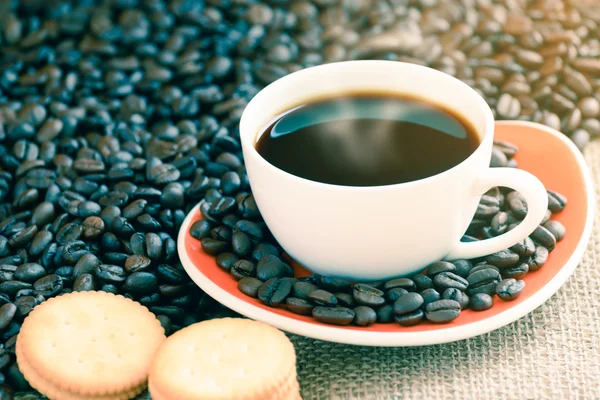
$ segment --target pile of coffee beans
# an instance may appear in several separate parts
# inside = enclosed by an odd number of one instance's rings
[[[428,65],[458,77],[482,93],[499,119],[530,119],[564,131],[582,150],[591,137],[600,135],[600,47],[598,17],[557,0],[468,0],[459,2],[435,0],[199,0],[73,0],[0,0],[0,398],[11,398],[13,392],[30,390],[15,364],[14,347],[22,321],[33,307],[49,297],[75,290],[104,290],[127,295],[150,307],[170,333],[199,320],[231,313],[200,291],[186,275],[175,253],[175,238],[185,214],[200,201],[212,234],[203,246],[214,254],[235,248],[243,257],[220,256],[220,264],[236,264],[235,273],[242,277],[265,255],[280,255],[261,221],[249,188],[240,151],[238,122],[245,105],[265,84],[303,67],[349,59],[391,59]],[[512,215],[491,216],[491,211],[471,226],[472,235],[494,235]],[[287,283],[270,284],[260,296],[275,303],[286,289]],[[552,242],[547,232],[559,238],[561,228],[550,222],[533,239],[540,244]],[[430,319],[451,314],[453,305],[430,306]],[[494,165],[515,165],[510,159],[495,152]],[[371,312],[360,307],[356,323],[370,319]],[[326,288],[353,302],[353,292]],[[500,293],[514,292],[519,285],[506,284]],[[564,199],[553,193],[553,212]],[[306,307],[297,296],[296,309]],[[544,257],[536,251],[536,263]]]
[[[250,199],[245,192],[235,198],[218,195],[207,197],[199,204],[202,218],[190,226],[190,234],[200,241],[203,251],[216,256],[217,265],[230,273],[238,282],[238,289],[248,296],[257,298],[266,306],[284,308],[293,313],[312,316],[318,321],[330,324],[368,326],[377,322],[382,323],[396,322],[403,326],[412,326],[426,320],[435,323],[448,323],[457,318],[463,310],[483,311],[492,307],[495,295],[505,301],[515,300],[524,289],[525,283],[522,279],[529,272],[537,271],[545,264],[550,253],[565,234],[565,227],[558,221],[549,219],[553,213],[558,213],[567,205],[567,199],[558,192],[548,191],[549,206],[543,221],[530,236],[510,248],[478,259],[434,262],[422,272],[410,278],[398,278],[387,281],[362,283],[315,274],[305,278],[294,277],[294,271],[258,214],[249,215],[243,201]],[[462,241],[475,241],[494,237],[513,230],[527,214],[527,203],[520,193],[506,188],[495,187],[482,196],[474,217]],[[516,166],[517,147],[508,142],[496,142],[493,147],[492,167],[509,165]]]

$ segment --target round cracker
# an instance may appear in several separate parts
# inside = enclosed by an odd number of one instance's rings
[[[296,381],[295,351],[293,345],[284,333],[266,324],[246,319],[226,318],[201,322],[185,328],[171,336],[161,345],[152,364],[149,379],[150,393],[163,400],[259,399],[286,398],[292,386],[290,380]]]
[[[25,320],[17,340],[24,358],[33,371],[41,380],[62,391],[85,396],[103,396],[126,392],[142,386],[146,381],[151,363],[156,351],[165,338],[164,331],[158,320],[146,307],[122,296],[104,292],[75,292],[50,299],[36,307]]]
[[[17,341],[16,350],[17,362],[19,369],[25,378],[32,387],[47,397],[54,400],[128,400],[135,397],[146,389],[146,384],[122,393],[103,396],[84,396],[60,390],[49,383],[40,378],[31,367],[30,367],[22,353],[20,344]]]

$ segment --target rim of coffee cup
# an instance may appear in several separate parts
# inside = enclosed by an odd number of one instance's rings
[[[424,66],[398,61],[376,60],[355,60],[325,64],[307,68],[289,74],[273,82],[265,87],[250,100],[242,114],[240,121],[240,139],[245,157],[253,157],[263,168],[267,168],[290,179],[298,180],[306,184],[353,191],[378,190],[388,190],[427,183],[441,179],[450,174],[456,169],[461,168],[486,148],[493,141],[494,121],[493,113],[483,97],[467,84],[456,78],[443,72]],[[474,98],[484,119],[484,127],[483,132],[476,128],[480,141],[479,145],[467,158],[451,168],[434,175],[413,181],[387,185],[371,186],[349,186],[324,183],[303,178],[285,171],[273,165],[261,156],[255,146],[258,137],[263,131],[256,129],[249,129],[249,119],[255,116],[251,114],[260,114],[261,110],[257,106],[276,91],[296,80],[305,80],[323,71],[329,72],[345,68],[359,67],[364,68],[377,68],[384,65],[388,68],[399,68],[412,70],[447,80]],[[280,111],[273,114],[267,114],[260,126],[265,126],[285,112],[299,105],[300,100],[285,102],[287,105],[281,107]],[[439,103],[434,97],[420,97],[424,100]],[[400,93],[395,90],[388,90],[384,93]],[[348,92],[352,92],[353,88],[349,85]],[[345,90],[340,90],[341,94]],[[294,99],[293,95],[289,96]]]

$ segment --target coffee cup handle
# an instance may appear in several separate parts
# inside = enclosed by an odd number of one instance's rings
[[[474,242],[459,242],[445,258],[449,260],[475,258],[485,256],[509,248],[524,239],[533,232],[543,219],[547,209],[548,203],[547,191],[541,181],[533,175],[523,170],[508,168],[488,168],[478,180],[474,189],[479,196],[493,187],[499,186],[511,188],[521,193],[527,202],[528,212],[524,219],[512,230],[496,237]]]

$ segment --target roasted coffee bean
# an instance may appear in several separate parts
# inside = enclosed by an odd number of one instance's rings
[[[551,220],[544,223],[543,226],[545,228],[554,236],[557,242],[563,239],[566,232],[566,229],[563,224],[558,221],[554,220]]]
[[[563,195],[559,193],[554,191],[548,190],[548,207],[552,213],[556,213],[562,211],[565,207],[567,203],[567,198]]]
[[[263,256],[267,255],[271,255],[279,257],[280,255],[280,251],[274,245],[266,243],[259,243],[254,249],[252,252],[252,259],[256,261],[260,260]]]
[[[231,274],[236,280],[240,280],[242,278],[247,277],[251,277],[255,276],[256,268],[255,264],[247,260],[242,259],[235,262],[232,266],[230,270]]]
[[[337,300],[336,296],[331,293],[321,289],[318,289],[308,294],[308,299],[312,301],[318,305],[329,306],[333,306],[337,305]]]
[[[6,303],[0,307],[0,330],[3,330],[8,327],[11,322],[15,316],[17,309],[16,305],[11,303]]]
[[[534,231],[530,236],[534,241],[540,244],[545,247],[550,251],[552,251],[556,245],[556,239],[554,235],[550,231],[544,227],[540,225]]]
[[[427,268],[427,275],[431,278],[432,278],[437,274],[444,272],[454,272],[456,271],[456,267],[452,263],[445,261],[440,261],[429,265]]]
[[[518,192],[512,191],[506,195],[506,201],[511,212],[516,218],[523,219],[526,215],[528,210],[526,202],[524,196]]]
[[[467,279],[469,286],[466,293],[470,296],[480,293],[486,293],[492,295],[495,291],[495,286],[501,281],[501,277],[499,272],[491,268],[486,268],[472,273],[468,275]]]
[[[252,244],[249,238],[245,233],[239,231],[234,233],[233,234],[231,240],[231,245],[233,250],[238,256],[242,257],[246,256],[250,254],[252,250]]]
[[[478,311],[484,311],[490,309],[493,305],[493,299],[491,295],[486,293],[478,293],[473,295],[470,299],[470,306],[471,310]]]
[[[435,301],[440,300],[441,296],[440,296],[439,292],[434,289],[430,288],[432,289],[427,289],[423,290],[420,294],[424,301],[423,306],[425,306],[430,303]]]
[[[372,308],[365,306],[358,306],[353,309],[354,314],[355,312],[354,324],[360,326],[368,326],[372,325],[376,322],[377,318],[376,312]]]
[[[190,229],[190,235],[198,240],[203,239],[210,236],[210,232],[212,228],[211,223],[204,219],[202,219],[193,223]]]
[[[233,231],[234,233],[238,232],[242,232],[246,234],[255,246],[263,239],[263,234],[262,230],[259,225],[254,222],[246,220],[240,220],[234,224]]]
[[[468,260],[460,259],[462,260],[456,260],[452,262],[454,265],[456,269],[455,273],[459,276],[465,278],[469,273],[473,267],[473,264]]]
[[[529,265],[526,263],[520,263],[511,267],[501,269],[501,274],[503,278],[509,278],[520,279],[524,277],[529,271]]]
[[[126,280],[126,275],[125,270],[121,267],[115,265],[99,264],[94,271],[96,277],[104,282],[114,284],[120,284]]]
[[[415,310],[419,308],[424,304],[424,300],[422,296],[418,293],[411,292],[406,294],[395,301],[393,305],[393,309],[395,314],[399,315],[406,314]]]
[[[353,310],[343,307],[322,307],[318,306],[313,308],[312,315],[317,321],[329,324],[338,325],[348,325],[354,320],[355,314]]]
[[[231,269],[235,262],[237,262],[239,259],[236,255],[232,253],[225,252],[220,254],[216,257],[216,262],[218,266],[228,271],[231,270]]]
[[[39,264],[35,263],[26,263],[18,267],[14,272],[14,279],[20,281],[33,283],[47,274],[46,270]]]
[[[59,293],[63,288],[63,278],[57,274],[50,274],[35,281],[33,285],[35,295],[36,294],[40,294],[47,298],[55,295]]]
[[[73,284],[73,291],[92,291],[96,289],[96,284],[94,276],[90,274],[85,273],[78,276],[75,280]]]
[[[443,299],[429,304],[425,307],[425,315],[428,320],[437,323],[446,323],[450,322],[455,319],[460,315],[461,309],[461,305],[456,301],[447,299]]]
[[[90,274],[94,273],[95,269],[101,264],[100,260],[92,253],[86,253],[77,261],[74,267],[73,272],[73,278],[77,278],[79,276],[83,274]]]
[[[232,234],[231,229],[225,226],[218,226],[220,227],[213,228],[210,233],[210,235],[213,239],[227,242],[231,240]]]
[[[293,284],[292,295],[297,298],[304,300],[309,300],[309,294],[319,289],[319,287],[310,282],[300,281],[295,281]]]
[[[512,266],[518,263],[520,258],[518,254],[508,249],[506,249],[492,254],[486,257],[486,262],[501,268],[506,267]]]
[[[355,303],[354,299],[352,295],[348,293],[338,292],[334,293],[338,301],[338,304],[344,306],[351,307],[355,305]]]
[[[9,238],[8,243],[12,248],[18,248],[22,247],[31,242],[31,241],[38,231],[37,225],[31,225],[25,229],[15,234]]]
[[[123,289],[130,293],[134,293],[137,295],[149,294],[156,290],[157,286],[157,279],[155,275],[151,273],[147,272],[135,272],[127,277],[123,286]]]
[[[519,296],[522,292],[525,286],[525,282],[522,280],[517,280],[512,278],[508,278],[503,280],[497,284],[496,289],[496,295],[503,300],[508,301],[513,300]]]
[[[457,301],[460,305],[462,310],[468,308],[469,302],[469,297],[463,292],[457,289],[453,288],[447,288],[442,294],[442,299],[445,299]]]
[[[391,289],[385,293],[385,296],[388,301],[392,303],[396,301],[396,300],[409,292],[407,290],[403,288],[398,287],[396,288]]]
[[[15,280],[11,280],[0,283],[0,292],[10,296],[14,296],[19,290],[31,288],[32,284]]]
[[[490,269],[494,270],[499,273],[500,273],[500,269],[497,267],[490,264],[486,264],[485,262],[482,262],[472,268],[467,277],[472,274],[476,272],[481,270]]]
[[[250,277],[246,277],[238,280],[238,288],[240,291],[248,296],[255,298],[258,296],[258,291],[259,287],[264,283],[256,278]]]
[[[466,279],[459,276],[451,272],[443,272],[436,275],[433,280],[434,286],[438,288],[442,291],[448,288],[455,288],[463,291],[467,289],[468,283]]]
[[[408,291],[415,291],[416,289],[416,285],[414,281],[408,278],[399,278],[386,282],[383,286],[383,290],[387,291],[388,290],[395,288],[402,288],[407,290]]]
[[[311,315],[314,307],[312,304],[305,300],[299,298],[291,297],[286,297],[286,309],[296,314],[303,315]]]
[[[364,284],[355,284],[353,287],[353,297],[355,301],[359,304],[368,306],[375,307],[382,305],[385,301],[383,296],[384,292],[371,286]]]
[[[413,276],[412,275],[411,280],[415,283],[416,289],[416,291],[421,291],[426,289],[433,288],[433,282],[431,278],[426,275],[422,274],[417,274]]]
[[[350,291],[351,287],[351,282],[347,280],[341,278],[326,276],[322,276],[312,275],[311,278],[318,282],[318,285],[330,291],[341,291],[343,292]]]
[[[89,253],[89,250],[84,242],[79,240],[71,241],[66,244],[63,248],[61,253],[62,257],[66,263],[73,265],[85,254]]]
[[[425,319],[425,313],[420,309],[413,310],[414,311],[400,315],[394,315],[395,321],[402,326],[408,327],[409,326],[413,326],[418,324]]]
[[[14,303],[17,309],[15,315],[17,317],[23,318],[27,316],[33,309],[37,304],[36,299],[32,296],[24,296],[16,299]]]
[[[216,255],[224,251],[227,247],[227,243],[225,242],[215,240],[211,238],[206,238],[206,237],[201,239],[201,245],[203,250],[207,253],[212,255]]]
[[[284,302],[286,297],[291,293],[292,287],[291,282],[283,279],[272,278],[261,285],[258,290],[258,297],[261,302],[267,305],[272,307],[280,305]]]
[[[95,239],[101,236],[105,229],[105,223],[100,217],[96,216],[90,216],[85,219],[82,224],[83,230],[83,237],[86,239]]]
[[[481,198],[476,211],[475,218],[478,218],[486,220],[493,217],[495,215],[500,211],[500,206],[499,202],[497,198],[491,196],[483,195]]]
[[[499,235],[505,232],[508,226],[508,214],[504,212],[498,212],[492,219],[490,223],[491,229],[494,235]]]
[[[525,239],[519,242],[510,248],[510,250],[522,257],[530,256],[535,250],[535,245],[531,239],[532,238],[526,237]]]
[[[274,278],[293,277],[293,271],[291,267],[276,256],[266,255],[259,260],[257,264],[256,275],[259,280],[264,281]]]

